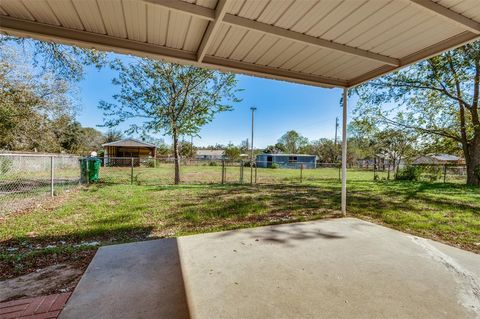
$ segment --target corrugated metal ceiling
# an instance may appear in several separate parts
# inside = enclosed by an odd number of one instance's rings
[[[427,57],[478,38],[480,31],[480,1],[476,0],[252,0],[227,0],[224,11],[219,13],[221,6],[215,0],[0,0],[0,30],[9,34],[34,37],[153,57],[267,77],[323,86],[351,86]]]

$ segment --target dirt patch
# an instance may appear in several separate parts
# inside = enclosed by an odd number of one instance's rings
[[[58,264],[56,265],[52,265],[22,276],[2,281],[0,287],[0,302],[23,298],[36,297],[36,296],[73,291],[84,271],[71,265],[65,264]]]

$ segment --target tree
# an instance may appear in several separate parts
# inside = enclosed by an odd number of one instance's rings
[[[233,161],[238,160],[240,157],[241,151],[240,147],[238,147],[234,145],[231,143],[229,143],[225,149],[225,156],[228,160]]]
[[[239,146],[241,150],[242,153],[246,153],[250,149],[249,140],[247,139],[242,141],[241,140],[240,146]]]
[[[97,151],[101,148],[104,138],[103,134],[94,128],[82,127],[80,123],[76,121],[73,117],[64,115],[52,122],[51,130],[52,130],[58,143],[59,148],[51,151],[57,152],[61,152],[65,151],[72,154],[88,155],[91,151]]]
[[[103,143],[109,143],[114,142],[120,140],[124,138],[123,133],[119,130],[115,130],[117,129],[110,128],[105,135]]]
[[[103,124],[108,127],[113,127],[127,120],[130,122],[128,133],[149,132],[157,133],[161,132],[171,136],[173,140],[173,150],[175,162],[175,184],[180,183],[180,154],[179,135],[185,135],[190,136],[197,135],[201,127],[211,121],[216,113],[231,110],[233,103],[241,101],[237,98],[236,80],[235,75],[201,68],[151,60],[145,58],[129,64],[124,64],[119,61],[114,65],[119,74],[112,82],[120,87],[120,93],[113,96],[117,104],[101,101],[100,106],[108,120]],[[130,123],[132,119],[138,119],[141,123]]]
[[[281,153],[285,152],[286,150],[283,144],[279,143],[274,144],[276,145],[271,145],[267,146],[264,150],[264,153],[274,154]]]
[[[85,71],[85,66],[90,65],[100,68],[104,66],[107,62],[107,57],[106,53],[93,49],[88,49],[51,42],[36,40],[28,38],[17,37],[0,35],[0,49],[16,46],[17,51],[23,50],[22,54],[26,53],[32,57],[30,63],[34,66],[46,73],[53,75],[55,79],[70,82],[76,82],[83,78]]]
[[[99,131],[94,128],[86,127],[82,127],[81,133],[83,137],[83,139],[79,146],[77,153],[82,154],[88,154],[93,151],[99,151],[102,147],[103,142],[105,138],[103,134]]]
[[[180,156],[183,158],[187,158],[191,159],[195,157],[196,151],[196,149],[192,143],[183,141],[183,142],[180,143]]]
[[[413,130],[427,138],[438,136],[451,140],[461,144],[467,167],[467,184],[480,186],[480,128],[479,107],[480,85],[480,40],[434,57],[405,69],[369,82],[353,90],[359,97],[359,104],[356,110],[357,118],[369,119],[384,124],[388,124],[403,129]]]
[[[308,145],[308,139],[302,136],[297,132],[293,130],[286,132],[278,141],[278,144],[282,145],[283,149],[287,152],[293,154],[300,152],[302,148]]]
[[[413,150],[412,146],[413,138],[408,136],[408,134],[401,130],[390,129],[386,129],[377,133],[375,138],[376,142],[375,148],[377,153],[383,154],[389,161],[392,165],[392,169],[395,175],[398,173],[398,168],[401,160],[405,158],[409,152]],[[388,172],[390,178],[390,164]]]
[[[74,120],[75,100],[72,82],[80,80],[84,73],[84,65],[95,63],[99,67],[104,55],[93,50],[80,49],[53,43],[13,37],[0,36],[0,149],[51,152],[64,152],[75,153],[84,152],[97,148],[101,138],[101,133],[91,128],[84,128]]]
[[[422,154],[450,154],[455,155],[460,157],[463,156],[462,145],[458,141],[440,136],[436,135],[425,137],[419,141],[419,152]]]
[[[334,140],[325,138],[320,139],[315,141],[310,142],[310,149],[309,153],[313,155],[317,155],[323,163],[335,163],[337,160],[338,152],[338,148],[335,144]]]
[[[69,83],[64,81],[58,80],[49,74],[36,74],[24,57],[19,56],[13,48],[3,47],[0,53],[0,149],[53,152],[61,150],[52,128],[56,121],[61,121],[62,117],[70,118],[74,108]]]

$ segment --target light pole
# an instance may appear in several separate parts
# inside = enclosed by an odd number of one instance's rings
[[[251,174],[250,183],[253,184],[253,161],[254,149],[253,151],[254,143],[254,113],[257,108],[253,106],[250,108],[252,112],[252,117],[251,122],[252,120],[251,127],[251,160],[250,158]]]
[[[334,141],[335,146],[335,150],[336,150],[337,144],[337,133],[339,125],[339,121],[337,116],[336,118],[335,133],[335,141],[334,139],[335,143]]]

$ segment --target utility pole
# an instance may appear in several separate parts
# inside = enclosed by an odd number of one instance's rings
[[[337,143],[338,139],[337,134],[339,126],[339,121],[338,117],[336,117],[335,132],[334,149],[334,162],[336,163],[338,159],[338,150]]]
[[[251,174],[250,183],[253,184],[253,162],[254,148],[253,150],[254,144],[254,113],[257,108],[253,106],[250,108],[252,112],[252,117],[251,122],[252,120],[251,127],[251,157],[250,163],[251,169]]]
[[[335,141],[334,143],[336,148],[337,144],[337,134],[339,126],[339,120],[337,116],[336,118],[335,133]]]

